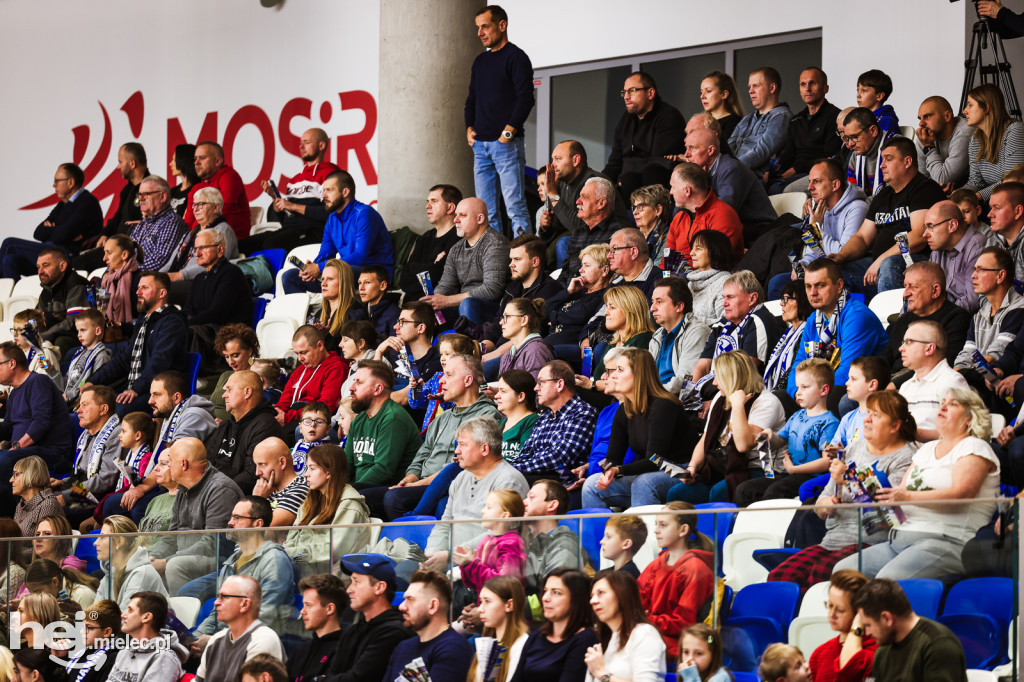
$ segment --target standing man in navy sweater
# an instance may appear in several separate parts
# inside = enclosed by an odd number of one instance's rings
[[[478,35],[486,51],[476,58],[472,67],[470,86],[465,108],[468,144],[473,149],[475,193],[488,206],[490,227],[501,232],[498,189],[504,198],[514,237],[531,231],[529,214],[523,185],[525,164],[524,124],[534,104],[533,68],[529,58],[523,50],[508,41],[507,34],[508,17],[504,9],[496,5],[490,5],[478,11],[475,18]]]

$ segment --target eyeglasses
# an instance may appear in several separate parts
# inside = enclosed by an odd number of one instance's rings
[[[945,223],[950,222],[954,218],[949,218],[933,224],[927,222],[924,226],[924,231],[928,231],[933,230],[939,226]]]
[[[329,422],[323,419],[304,418],[299,422],[304,426],[322,426],[328,424]]]
[[[525,317],[525,315],[519,314],[503,314],[500,318],[502,322],[507,322],[509,318],[520,317]]]
[[[536,383],[541,384],[547,382],[553,382],[558,381],[558,379],[552,378],[547,378],[543,379],[539,378],[536,381]]]
[[[230,521],[247,520],[252,520],[254,517],[234,514],[230,514]]]
[[[789,302],[792,302],[797,300],[796,298],[788,295],[783,295],[780,300],[781,304],[785,305]]]
[[[195,208],[204,207],[212,204],[211,203],[211,202],[193,202],[193,211]]]
[[[201,251],[207,249],[214,249],[221,245],[214,244],[212,245],[197,245],[194,247],[196,251]]]
[[[844,136],[845,141],[856,142],[859,138],[866,131],[862,130],[853,134]]]
[[[644,91],[648,88],[638,87],[631,88],[625,89],[619,92],[620,97],[624,98],[628,94],[631,96],[636,94],[638,92]]]
[[[610,247],[608,250],[608,254],[609,256],[623,250],[630,250],[636,247],[624,246],[619,247]]]
[[[84,624],[85,629],[88,630],[102,630],[105,628],[104,627],[96,625],[92,625]]]
[[[903,345],[908,345],[916,343],[924,345],[929,345],[935,342],[913,339],[905,337],[903,340]]]
[[[834,610],[838,613],[845,613],[848,609],[841,608],[837,605],[830,602],[826,600],[824,604],[826,611],[830,611]]]
[[[644,203],[639,203],[632,206],[632,212],[641,212],[650,205]]]
[[[58,178],[54,177],[53,184],[56,184],[62,182],[67,182],[71,180],[71,178]]]
[[[418,324],[413,320],[404,320],[400,318],[397,321],[396,326],[402,326],[408,324],[414,324],[412,325]]]
[[[226,594],[222,593],[218,593],[216,596],[216,601],[223,601],[230,598],[247,599],[251,598],[245,595]]]
[[[24,328],[20,328],[12,327],[10,330],[13,335],[17,336],[23,334],[25,330]]]
[[[157,190],[159,191],[141,192],[141,190],[138,194],[139,197],[146,197],[162,193],[162,190]]]
[[[979,266],[975,266],[971,269],[974,273],[985,272],[1000,272],[1004,270],[1001,268],[986,268]]]

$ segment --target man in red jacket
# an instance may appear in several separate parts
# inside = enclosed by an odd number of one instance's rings
[[[677,207],[683,209],[672,219],[666,245],[673,251],[680,252],[686,260],[690,262],[690,246],[692,238],[697,232],[707,229],[721,231],[729,237],[737,261],[744,255],[743,226],[735,210],[717,197],[711,187],[709,176],[703,168],[692,162],[683,162],[676,166],[672,173],[670,181],[670,193]]]
[[[239,174],[231,167],[226,165],[223,148],[218,143],[211,141],[198,142],[194,157],[195,169],[201,180],[191,189],[184,219],[190,227],[195,228],[198,224],[192,209],[194,197],[197,191],[205,187],[213,187],[221,192],[224,202],[222,215],[235,232],[237,238],[241,240],[249,235],[251,227],[249,204],[243,182]]]
[[[322,332],[315,326],[303,325],[293,334],[292,347],[300,364],[291,375],[276,406],[276,417],[279,424],[285,427],[282,436],[286,442],[293,443],[295,439],[294,431],[297,421],[301,418],[302,406],[315,401],[320,401],[328,405],[333,413],[341,400],[341,386],[347,377],[350,363],[335,353],[326,351]]]

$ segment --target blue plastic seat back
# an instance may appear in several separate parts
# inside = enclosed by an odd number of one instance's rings
[[[738,619],[730,618],[721,630],[723,645],[723,663],[733,671],[756,672],[762,652],[772,643],[780,641],[778,624],[771,619],[756,617]]]
[[[963,645],[967,669],[991,669],[1006,659],[1006,646],[1004,636],[1007,630],[994,619],[983,614],[956,614],[942,616],[937,620],[955,633]]]
[[[416,525],[407,525],[400,522],[421,521],[437,522],[435,517],[423,515],[412,515],[399,518],[394,522],[384,525],[382,528],[380,537],[395,540],[402,538],[417,545],[422,549],[426,549],[427,539],[434,525],[430,524]]]
[[[731,608],[730,619],[742,617],[764,617],[775,620],[779,624],[781,632],[786,633],[791,621],[795,616],[800,597],[800,587],[794,583],[782,582],[769,582],[746,586],[737,593]]]
[[[77,541],[74,555],[78,558],[86,561],[86,573],[91,573],[95,571],[100,570],[101,566],[97,556],[96,548],[95,547],[96,537],[100,532],[99,528],[79,537]]]
[[[262,297],[253,298],[253,317],[252,326],[254,330],[263,318],[268,304],[268,300]]]
[[[398,607],[404,600],[404,591],[397,591],[392,601],[392,606]]]
[[[733,675],[735,682],[761,682],[757,674],[755,673],[733,671]]]
[[[941,581],[932,579],[906,579],[897,581],[903,589],[915,613],[920,616],[934,620],[938,617],[944,586]]]
[[[272,271],[275,276],[282,268],[286,257],[286,253],[285,249],[277,248],[279,249],[267,249],[253,253],[250,257],[255,257],[261,255],[265,257],[270,265]]]
[[[951,587],[942,611],[942,615],[967,614],[984,614],[993,618],[1002,626],[1003,630],[1007,630],[1013,617],[1014,598],[1013,593],[1013,582],[1011,578],[989,577],[991,578],[974,578],[960,581]]]
[[[723,575],[723,550],[725,541],[732,530],[735,519],[737,513],[721,512],[713,514],[699,514],[697,523],[698,531],[709,537],[716,544],[719,575]],[[737,504],[726,502],[711,502],[694,505],[697,510],[712,509],[737,509]]]
[[[196,391],[199,371],[201,361],[201,357],[199,353],[190,352],[186,354],[188,365],[188,370],[186,374],[186,378],[189,383],[189,387],[190,395],[194,395]]]
[[[583,548],[595,569],[600,564],[601,554],[600,542],[603,537],[607,518],[588,518],[586,519],[562,519],[558,525],[566,526],[581,538]],[[585,508],[566,512],[571,515],[610,513],[610,509],[602,508]],[[654,541],[649,536],[648,541]]]
[[[212,597],[204,602],[201,606],[197,615],[196,624],[193,631],[214,611],[216,597]]]

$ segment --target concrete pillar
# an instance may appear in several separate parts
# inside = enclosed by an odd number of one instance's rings
[[[467,196],[473,195],[472,151],[465,141],[464,108],[472,61],[483,50],[474,28],[474,14],[486,3],[482,0],[380,0],[380,27],[378,161],[379,166],[378,209],[392,231],[406,224],[419,233],[430,227],[425,218],[425,200],[430,186],[440,183],[455,184]]]

